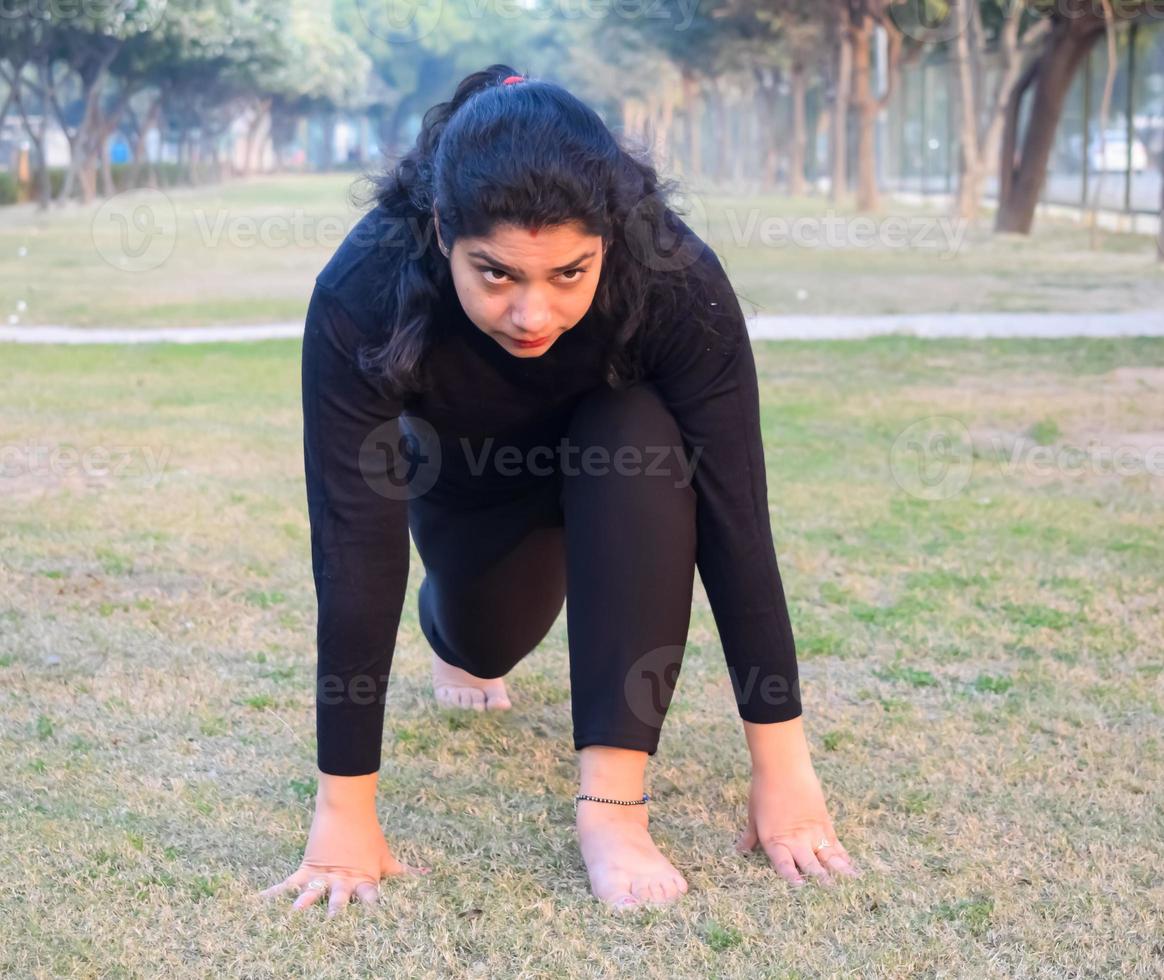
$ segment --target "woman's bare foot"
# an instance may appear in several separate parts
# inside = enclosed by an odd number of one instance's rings
[[[646,808],[650,804],[626,806],[584,800],[579,802],[576,823],[582,855],[587,868],[593,894],[614,909],[621,910],[647,904],[664,905],[678,900],[688,889],[686,880],[656,846],[649,835]]]
[[[503,678],[487,679],[479,678],[444,661],[434,653],[432,664],[433,691],[439,705],[449,708],[462,708],[476,710],[504,710],[512,707]]]
[[[576,804],[576,824],[582,856],[587,868],[593,895],[617,910],[648,904],[663,905],[677,900],[689,889],[686,880],[654,844],[648,832],[648,804],[624,805],[579,799]],[[590,745],[580,751],[582,794],[620,800],[642,799],[647,752],[603,745]]]

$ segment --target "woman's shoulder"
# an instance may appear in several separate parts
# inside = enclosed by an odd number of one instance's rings
[[[733,352],[747,337],[746,321],[734,288],[719,256],[711,246],[683,221],[677,219],[682,240],[672,253],[677,258],[665,274],[656,280],[652,306],[652,321],[642,340],[643,353],[648,362],[657,362],[681,353],[704,352],[716,349],[723,353]]]
[[[388,213],[378,204],[362,216],[348,231],[344,238],[315,278],[315,283],[335,298],[361,326],[369,331],[386,321],[385,302],[393,293],[389,280],[400,249],[407,246],[407,240],[401,238],[403,222]]]

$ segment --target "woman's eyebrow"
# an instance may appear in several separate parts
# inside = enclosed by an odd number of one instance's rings
[[[489,263],[493,267],[502,269],[508,272],[516,272],[520,271],[509,267],[481,250],[474,250],[467,253],[469,257],[479,258]],[[592,250],[580,256],[572,262],[555,268],[551,271],[558,273],[571,269],[581,263],[595,256],[596,252]]]

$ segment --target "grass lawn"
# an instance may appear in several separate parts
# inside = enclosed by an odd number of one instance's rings
[[[511,678],[512,713],[468,717],[436,709],[429,694],[429,651],[415,617],[421,567],[415,554],[391,684],[380,786],[381,820],[399,857],[434,867],[427,878],[384,882],[382,905],[326,920],[320,904],[298,920],[253,896],[291,871],[301,858],[314,798],[314,610],[302,475],[297,343],[69,348],[0,345],[0,832],[0,972],[5,976],[311,975],[508,976],[1158,976],[1164,962],[1164,784],[1161,638],[1164,634],[1164,340],[928,342],[899,337],[844,343],[757,343],[773,529],[800,651],[807,729],[839,834],[866,876],[792,894],[759,853],[741,857],[731,849],[746,819],[748,757],[710,611],[698,579],[690,643],[658,755],[648,768],[653,834],[692,886],[678,907],[611,918],[590,896],[572,825],[576,762],[571,740],[565,617]],[[268,315],[290,314],[306,286],[293,299],[270,294]],[[125,296],[102,298],[90,322],[104,322]],[[926,438],[932,415],[955,437],[947,445]],[[175,321],[203,308],[175,303]],[[319,257],[295,256],[300,274]]]
[[[97,204],[39,215],[31,206],[0,208],[0,324],[15,314],[23,324],[131,327],[301,321],[314,278],[363,211],[350,203],[349,192],[363,190],[352,173],[330,175],[261,177],[205,187],[120,196],[110,208]],[[886,203],[884,212],[869,218],[831,209],[826,200],[767,196],[729,197],[709,192],[681,198],[693,226],[722,257],[747,312],[778,314],[887,314],[951,311],[1118,311],[1164,307],[1164,265],[1156,261],[1154,243],[1146,237],[1103,233],[1097,251],[1091,251],[1085,229],[1041,217],[1031,237],[991,235],[988,220],[979,229],[961,231],[944,213]]]

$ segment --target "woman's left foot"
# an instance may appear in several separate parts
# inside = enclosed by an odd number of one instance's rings
[[[643,905],[666,905],[679,900],[688,889],[687,882],[670,861],[658,850],[648,832],[648,818],[643,805],[626,806],[592,801],[579,801],[576,822],[582,856],[588,871],[592,894],[617,912]]]
[[[503,678],[486,679],[477,677],[444,661],[434,653],[432,664],[433,691],[438,704],[446,708],[478,710],[506,710],[512,707]]]

